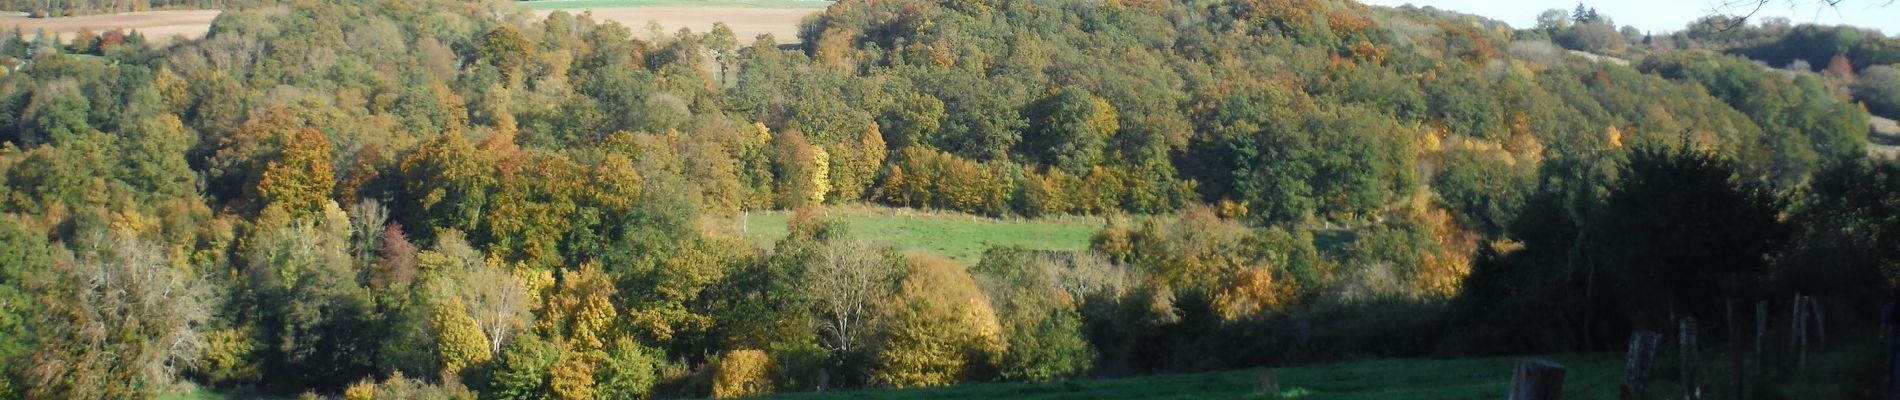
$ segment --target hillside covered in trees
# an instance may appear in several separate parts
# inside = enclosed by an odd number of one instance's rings
[[[179,381],[236,393],[306,393],[353,398],[618,398],[745,395],[863,387],[908,387],[1180,372],[1369,357],[1494,354],[1615,348],[1632,328],[1666,326],[1682,315],[1717,320],[1723,299],[1779,299],[1796,292],[1824,294],[1841,313],[1869,314],[1900,271],[1900,164],[1868,157],[1868,111],[1884,107],[1845,76],[1768,70],[1750,61],[1805,32],[1725,43],[1692,29],[1625,55],[1632,65],[1592,61],[1566,52],[1571,21],[1523,30],[1443,10],[1378,8],[1334,0],[841,1],[803,23],[797,45],[781,48],[773,38],[624,26],[560,12],[539,20],[510,1],[346,0],[226,9],[205,38],[161,48],[117,31],[64,43],[1,38],[0,162],[0,398],[141,398],[176,390]],[[811,210],[855,202],[1013,218],[1079,214],[1110,220],[1083,252],[992,248],[973,266],[865,240]],[[762,244],[732,231],[729,218],[759,210],[798,210],[784,239]],[[1839,50],[1864,80],[1893,60]]]

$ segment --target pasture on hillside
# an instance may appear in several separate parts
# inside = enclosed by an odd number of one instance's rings
[[[992,246],[1018,246],[1035,250],[1079,250],[1087,248],[1089,236],[1105,225],[1100,218],[1070,217],[1034,219],[997,219],[960,214],[873,207],[831,207],[820,211],[823,217],[844,223],[851,234],[857,237],[886,243],[907,251],[920,251],[936,254],[969,266],[979,261],[984,250]],[[790,212],[751,213],[743,218],[743,234],[768,245],[786,236],[787,222],[791,217]]]

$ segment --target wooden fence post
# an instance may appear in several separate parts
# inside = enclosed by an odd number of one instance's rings
[[[1637,331],[1632,334],[1626,355],[1625,376],[1622,399],[1644,400],[1648,398],[1648,382],[1653,366],[1656,347],[1662,336],[1658,333],[1646,331]]]
[[[1757,370],[1758,378],[1764,379],[1771,374],[1768,359],[1767,339],[1769,326],[1768,321],[1768,305],[1766,301],[1757,301],[1756,306],[1756,317],[1755,365]]]
[[[1807,300],[1815,327],[1816,341],[1816,349],[1817,353],[1826,352],[1828,338],[1823,311],[1816,298],[1809,296]]]
[[[1796,303],[1800,318],[1797,325],[1799,329],[1796,333],[1797,343],[1796,355],[1797,353],[1796,364],[1797,368],[1804,369],[1808,366],[1808,361],[1810,350],[1811,312],[1810,301],[1810,297],[1803,295],[1797,295]]]
[[[1725,306],[1727,322],[1727,336],[1729,361],[1728,365],[1729,375],[1729,385],[1735,399],[1741,399],[1744,391],[1742,354],[1743,350],[1741,329],[1737,319],[1735,299],[1725,299]]]
[[[1698,327],[1693,317],[1681,319],[1679,325],[1679,342],[1680,374],[1683,391],[1687,399],[1694,400],[1702,398],[1700,380],[1702,371],[1699,359]]]
[[[1522,358],[1517,361],[1508,400],[1559,400],[1562,396],[1562,390],[1566,372],[1564,366],[1548,360],[1532,358]]]
[[[1803,317],[1801,295],[1795,294],[1791,304],[1791,311],[1789,325],[1788,336],[1789,347],[1788,352],[1789,358],[1783,361],[1791,370],[1800,369],[1804,357],[1801,346],[1801,337]]]

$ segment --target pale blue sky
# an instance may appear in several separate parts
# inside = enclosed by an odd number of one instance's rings
[[[1657,33],[1679,30],[1693,20],[1712,14],[1743,14],[1753,9],[1752,0],[1594,0],[1583,2],[1587,6],[1596,8],[1601,14],[1611,17],[1618,26],[1632,25],[1642,30]],[[1878,29],[1890,36],[1900,33],[1900,1],[1886,0],[1843,0],[1838,7],[1828,7],[1822,0],[1769,0],[1755,16],[1785,16],[1794,23],[1845,24]],[[1361,0],[1366,5],[1400,6],[1409,3],[1422,7],[1429,6],[1483,16],[1506,22],[1517,28],[1534,27],[1535,16],[1545,10],[1554,8],[1572,10],[1579,3],[1575,0]],[[1743,4],[1734,7],[1727,4]]]

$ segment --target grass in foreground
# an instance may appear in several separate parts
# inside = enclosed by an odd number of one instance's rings
[[[1348,400],[1397,399],[1439,400],[1504,398],[1518,357],[1449,359],[1390,359],[1275,369],[1279,389],[1276,393],[1263,390],[1264,369],[1043,383],[986,383],[940,388],[902,390],[886,389],[784,395],[777,398],[809,400],[847,399],[856,400],[895,399],[1104,399],[1341,399]],[[1873,398],[1867,391],[1876,362],[1873,342],[1862,342],[1840,347],[1816,358],[1811,367],[1768,387],[1750,389],[1752,399],[1840,399]],[[1545,356],[1567,367],[1563,399],[1618,399],[1623,377],[1622,353],[1586,353]],[[1652,379],[1652,398],[1681,398],[1681,390],[1676,372],[1677,359],[1658,356],[1658,369]],[[1733,398],[1726,385],[1725,354],[1705,354],[1705,398]]]
[[[805,8],[822,9],[833,3],[828,0],[541,0],[539,1],[519,1],[518,4],[534,10],[553,10],[557,9],[572,10],[596,8],[652,7],[721,7],[744,8],[799,9]]]
[[[844,223],[853,236],[886,243],[908,251],[920,251],[936,254],[967,265],[974,265],[987,247],[1012,245],[1037,250],[1078,250],[1088,248],[1088,237],[1105,225],[1100,218],[1066,217],[1024,220],[987,218],[960,214],[871,207],[832,207],[821,210],[824,217]],[[744,235],[769,244],[787,235],[786,225],[791,216],[789,212],[751,213],[744,219]]]
[[[1375,360],[1275,369],[1278,392],[1262,391],[1264,369],[1148,376],[1122,379],[1084,380],[1042,383],[988,383],[910,390],[882,389],[782,395],[775,398],[796,400],[971,399],[1343,399],[1493,400],[1504,397],[1518,356],[1492,358]],[[1767,387],[1750,389],[1750,399],[1845,399],[1870,398],[1878,353],[1874,342],[1864,341],[1839,346],[1813,360],[1813,366]],[[1622,353],[1585,353],[1544,356],[1567,367],[1563,398],[1580,400],[1617,399],[1623,372]],[[1659,355],[1652,385],[1652,398],[1681,398],[1675,367],[1677,360]],[[1724,354],[1706,354],[1705,398],[1733,398],[1725,386]],[[208,400],[261,398],[254,394],[230,394],[194,387],[188,391],[159,397],[171,400]]]
[[[1088,380],[1046,383],[1000,383],[911,390],[876,390],[788,395],[784,399],[990,399],[994,398],[1051,399],[1143,398],[1148,399],[1499,399],[1506,393],[1516,357],[1469,359],[1402,359],[1369,361],[1276,369],[1279,392],[1262,391],[1264,369],[1188,374],[1162,375],[1110,380]],[[1564,399],[1614,399],[1621,377],[1621,359],[1617,354],[1598,353],[1551,356],[1568,368]]]

